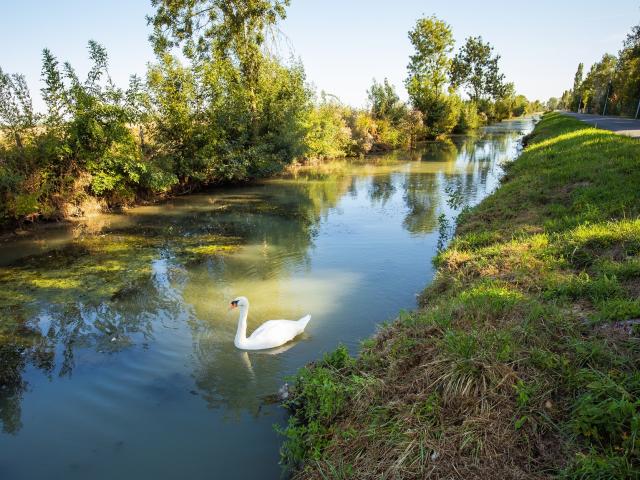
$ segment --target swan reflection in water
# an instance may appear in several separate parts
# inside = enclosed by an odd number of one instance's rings
[[[251,356],[271,356],[278,355],[283,353],[287,351],[299,343],[300,339],[296,339],[285,344],[271,349],[256,351],[251,352],[251,355],[246,351],[240,351],[239,354],[241,360],[244,366],[251,376],[253,378],[255,378],[255,374],[253,368],[252,361],[251,363]]]

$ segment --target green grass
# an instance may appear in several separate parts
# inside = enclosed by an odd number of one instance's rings
[[[292,412],[282,452],[283,460],[301,478],[640,478],[640,337],[635,320],[640,318],[640,143],[557,114],[547,114],[536,127],[519,159],[509,165],[502,187],[462,218],[451,246],[437,256],[437,276],[423,294],[421,309],[404,314],[363,343],[359,357],[349,358],[343,348],[318,363],[307,366],[296,377],[294,393],[288,404]]]

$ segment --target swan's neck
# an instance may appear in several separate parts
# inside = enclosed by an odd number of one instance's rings
[[[245,343],[246,339],[247,323],[248,310],[248,306],[240,306],[240,313],[239,317],[237,330],[234,343],[238,347]]]

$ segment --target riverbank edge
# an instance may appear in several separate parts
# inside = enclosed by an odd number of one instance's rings
[[[74,211],[82,212],[81,214],[65,215],[61,212],[56,218],[41,218],[37,216],[30,220],[0,219],[0,242],[10,240],[17,237],[31,234],[41,229],[61,225],[76,226],[90,220],[97,215],[106,214],[121,214],[132,208],[153,205],[166,201],[192,194],[212,192],[221,188],[231,188],[252,185],[289,174],[297,169],[317,166],[336,159],[309,158],[303,158],[285,166],[278,172],[268,176],[251,178],[235,182],[224,182],[193,186],[183,191],[174,191],[136,197],[132,202],[121,205],[109,205],[101,197],[85,194],[85,205],[74,205]],[[347,161],[358,158],[373,158],[394,152],[409,152],[414,151],[429,141],[421,141],[415,147],[407,148],[380,149],[357,156],[338,157],[337,159]],[[436,141],[446,141],[445,138]]]
[[[499,189],[460,219],[452,244],[436,258],[437,274],[421,296],[420,309],[404,313],[362,343],[361,353],[354,359],[342,347],[300,370],[293,381],[292,393],[285,405],[291,412],[281,456],[297,478],[547,478],[639,478],[640,438],[640,344],[638,340],[640,314],[640,142],[589,126],[555,112],[546,115],[526,139],[526,148],[508,167]]]

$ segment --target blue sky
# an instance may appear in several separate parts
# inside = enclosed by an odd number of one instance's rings
[[[282,55],[294,54],[303,60],[309,80],[318,88],[334,94],[347,103],[358,106],[366,104],[366,90],[374,79],[390,78],[404,98],[406,94],[402,85],[411,48],[406,34],[420,16],[434,14],[452,26],[458,47],[469,35],[480,35],[493,44],[502,57],[501,66],[508,79],[515,82],[517,90],[531,98],[545,99],[557,95],[570,86],[578,62],[583,61],[588,67],[606,52],[616,53],[633,25],[640,23],[640,3],[636,0],[596,1],[588,0],[486,1],[456,0],[439,1],[395,0],[292,0],[287,19],[279,25],[282,33],[279,50]],[[86,42],[93,38],[106,46],[109,52],[112,78],[119,84],[125,86],[130,73],[144,74],[147,62],[154,60],[147,38],[149,31],[144,16],[152,11],[148,0],[20,0],[4,5],[0,25],[0,66],[6,72],[25,73],[38,106],[41,49],[47,46],[62,61],[68,60],[81,74],[87,70]]]

